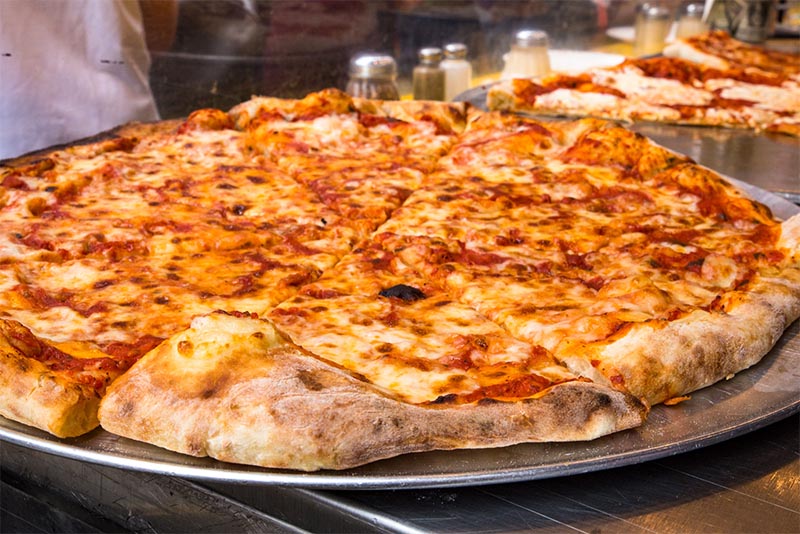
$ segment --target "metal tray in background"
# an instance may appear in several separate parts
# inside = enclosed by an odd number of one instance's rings
[[[792,202],[800,204],[800,138],[774,133],[765,132],[759,133],[746,129],[677,125],[648,122],[625,123],[625,126],[648,137],[660,145],[690,157],[698,163],[726,176],[730,176],[776,194]],[[471,89],[457,96],[456,100],[470,103],[479,109],[486,110],[486,98],[489,88],[494,84],[486,84]]]
[[[643,462],[692,450],[753,431],[800,411],[800,321],[796,321],[761,362],[732,378],[694,393],[690,400],[671,407],[661,405],[654,407],[646,423],[640,427],[587,442],[525,444],[493,449],[442,451],[406,455],[348,470],[305,473],[237,465],[183,455],[120,437],[99,429],[78,438],[60,439],[44,432],[0,417],[0,439],[32,449],[87,462],[151,473],[224,483],[274,485],[321,489],[398,489],[469,486],[524,481],[584,473]],[[777,217],[784,219],[800,212],[800,208],[780,197],[737,180],[731,180],[750,196],[768,205]]]

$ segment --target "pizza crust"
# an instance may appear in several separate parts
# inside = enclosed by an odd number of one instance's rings
[[[725,59],[704,52],[691,45],[690,43],[683,40],[676,40],[665,47],[663,51],[663,56],[672,57],[683,59],[709,67],[724,70],[732,67]]]
[[[695,310],[685,317],[665,324],[655,321],[635,325],[614,339],[590,344],[565,342],[557,349],[558,357],[574,372],[583,372],[594,380],[623,387],[654,405],[713,384],[758,363],[772,348],[788,326],[800,316],[800,267],[785,268],[776,278],[761,279],[749,285],[747,292],[731,292],[724,296],[720,311]],[[599,362],[594,370],[586,368],[589,361]]]
[[[17,347],[13,339],[16,331],[25,328],[15,321],[0,320],[0,415],[19,422],[45,430],[58,437],[72,437],[84,434],[98,426],[98,420],[96,415],[100,399],[94,390],[73,382],[48,369],[44,364],[23,354]]]
[[[269,322],[255,318],[216,313],[196,318],[190,329],[165,341],[110,387],[99,411],[100,422],[107,431],[186,454],[212,457],[223,461],[298,470],[343,469],[406,453],[443,449],[505,446],[521,442],[586,440],[642,424],[647,410],[633,397],[603,386],[577,380],[556,386],[535,398],[513,403],[491,402],[453,406],[441,405],[421,406],[404,403],[346,371],[317,358],[285,340]]]

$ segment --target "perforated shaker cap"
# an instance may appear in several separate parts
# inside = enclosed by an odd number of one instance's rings
[[[663,6],[655,4],[643,4],[640,9],[640,13],[643,18],[651,20],[655,19],[658,20],[662,20],[669,19],[671,16],[670,10]]]
[[[541,30],[532,30],[529,29],[518,31],[515,36],[515,43],[517,46],[524,47],[547,46],[548,42],[548,36],[546,32]]]
[[[390,79],[397,77],[397,65],[395,61],[391,56],[384,54],[376,54],[368,53],[357,55],[351,59],[349,67],[349,75],[354,78],[373,78]]]
[[[443,56],[441,48],[435,47],[427,47],[419,50],[418,55],[419,60],[424,63],[437,63],[441,61]]]
[[[449,59],[465,59],[467,55],[468,50],[466,45],[462,43],[450,43],[445,46],[444,53],[445,57]]]

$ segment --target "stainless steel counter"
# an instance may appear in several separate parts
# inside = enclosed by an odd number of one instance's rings
[[[663,146],[690,157],[701,164],[727,176],[733,177],[777,194],[800,205],[800,139],[780,134],[758,134],[748,130],[664,125],[649,123],[640,123],[630,126],[634,130],[640,132]]]
[[[800,532],[800,461],[798,457],[799,419],[796,415],[779,423],[740,438],[704,449],[653,462],[596,473],[523,483],[470,488],[384,492],[304,492],[295,490],[284,493],[284,498],[299,515],[288,519],[305,528],[315,531],[339,531],[348,526],[345,520],[377,530],[393,532],[561,532],[574,530],[581,532]],[[222,492],[262,507],[266,498],[250,488],[217,488]],[[303,514],[304,509],[315,510],[315,514]]]
[[[5,443],[0,444],[0,531],[5,532],[352,532],[609,532],[664,532],[787,533],[800,531],[800,418],[796,414],[770,426],[718,444],[655,461],[594,473],[527,482],[466,488],[383,491],[324,491],[274,486],[195,483],[183,479],[124,470],[63,458]]]

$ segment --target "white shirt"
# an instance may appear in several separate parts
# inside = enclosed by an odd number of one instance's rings
[[[137,0],[0,0],[0,158],[13,157],[27,152],[92,135],[132,120],[155,121],[158,116],[148,79],[150,57],[146,47],[140,7]]]

